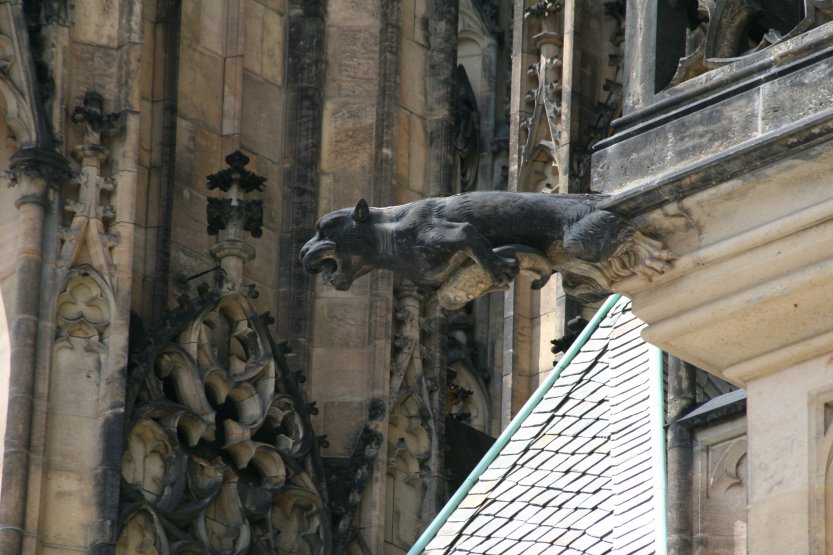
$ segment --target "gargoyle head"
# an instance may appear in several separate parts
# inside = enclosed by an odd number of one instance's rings
[[[370,207],[362,198],[353,209],[343,209],[332,212],[320,218],[316,224],[316,235],[306,243],[299,253],[305,270],[312,273],[322,273],[323,282],[332,284],[337,290],[344,291],[349,289],[354,280],[370,271],[374,267],[373,260],[378,257],[377,241]]]

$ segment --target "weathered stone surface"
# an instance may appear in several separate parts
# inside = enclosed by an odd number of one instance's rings
[[[366,194],[370,188],[372,179],[371,175],[347,173],[335,173],[321,175],[321,189],[319,205],[319,216],[338,208],[353,203],[356,199]]]
[[[373,106],[363,101],[348,99],[329,100],[324,106],[321,157],[321,171],[370,173],[372,165],[372,151],[366,147],[373,136],[375,110]]]
[[[347,27],[350,26],[366,26],[368,22],[377,20],[380,13],[380,7],[379,3],[369,3],[362,0],[330,0],[327,4],[327,9],[328,17],[333,21],[337,22],[339,26]]]
[[[693,505],[693,533],[696,553],[734,554],[745,548],[747,539],[747,520],[748,472],[749,460],[747,455],[746,420],[742,419],[698,431],[695,438],[694,467],[694,494],[697,500]]]
[[[263,5],[255,0],[243,0],[245,19],[244,52],[244,69],[262,76],[262,62],[264,57],[263,46],[263,36],[264,15],[265,9]]]
[[[369,56],[368,54],[378,51],[378,33],[374,30],[340,28],[334,31],[333,40],[330,45],[331,53],[331,58],[335,59],[337,96],[352,97],[375,97],[378,87],[378,69],[379,63],[375,56]]]
[[[425,114],[426,104],[426,52],[425,47],[414,41],[407,39],[403,39],[402,55],[401,62],[403,69],[401,77],[400,99],[402,107],[416,114]]]
[[[197,44],[206,50],[222,57],[228,54],[227,49],[225,29],[229,23],[228,11],[230,2],[224,1],[208,1],[200,0],[199,19],[199,29],[197,33],[199,40]]]
[[[795,39],[771,47],[732,67],[726,66],[685,84],[684,89],[666,93],[655,105],[648,105],[620,120],[618,134],[599,144],[600,151],[593,156],[593,185],[596,190],[624,192],[635,187],[664,188],[666,198],[670,194],[691,193],[719,180],[731,178],[785,156],[789,149],[799,150],[829,132],[831,116],[823,99],[833,95],[826,84],[833,69],[827,61],[828,53],[821,47],[829,31],[820,27]],[[651,155],[649,144],[669,145],[659,159]],[[689,182],[683,187],[670,185],[683,179]],[[809,95],[792,94],[797,90],[813,91]],[[795,57],[805,56],[801,63],[794,63]]]
[[[285,19],[278,13],[267,8],[263,13],[262,52],[262,77],[278,85],[283,85],[285,68]]]
[[[317,345],[329,345],[337,348],[346,347],[361,348],[367,344],[368,315],[364,300],[360,298],[343,300],[331,299],[321,300],[316,303],[316,313],[314,337]]]
[[[101,46],[116,47],[119,31],[118,26],[119,17],[99,17],[101,10],[105,8],[100,0],[80,0],[73,3],[73,23],[72,30],[73,38],[79,42]],[[119,10],[127,7],[121,4],[110,4],[109,10]]]
[[[219,56],[203,51],[194,46],[184,45],[180,52],[179,97],[179,109],[182,116],[209,129],[215,133],[219,133],[222,118],[223,78],[223,61]]]
[[[44,541],[53,546],[64,548],[84,550],[88,545],[88,530],[95,513],[95,505],[91,496],[94,482],[94,475],[54,469],[47,472],[44,493],[49,496],[49,503],[44,505],[42,514],[44,521],[43,531]]]
[[[353,400],[364,400],[367,395],[366,379],[367,375],[367,367],[366,353],[363,348],[339,348],[328,344],[323,347],[312,347],[312,356],[318,375],[314,377],[313,387],[316,399]],[[361,420],[350,423],[356,426]]]
[[[248,72],[244,72],[242,127],[241,140],[242,146],[273,161],[281,160],[283,145],[282,135],[284,95],[282,89],[273,84],[263,80]]]
[[[324,456],[349,456],[361,431],[361,424],[366,418],[366,403],[362,400],[356,401],[330,401],[323,404],[323,429],[328,430],[328,437],[329,447],[323,450]]]

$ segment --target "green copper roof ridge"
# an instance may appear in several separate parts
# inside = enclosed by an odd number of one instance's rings
[[[501,434],[486,454],[418,539],[412,548],[408,551],[408,555],[420,555],[466,496],[482,474],[494,460],[552,387],[564,370],[581,350],[611,310],[620,299],[622,295],[614,294],[607,298],[603,304],[576,340],[562,357],[546,379],[537,389]]]

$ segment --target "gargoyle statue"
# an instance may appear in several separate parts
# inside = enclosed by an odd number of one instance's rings
[[[339,290],[348,290],[354,280],[375,268],[393,270],[421,286],[435,288],[441,305],[452,310],[487,292],[506,289],[508,283],[521,271],[532,275],[532,288],[541,288],[555,270],[561,274],[564,288],[568,294],[585,301],[598,299],[608,294],[612,283],[637,273],[648,278],[665,271],[676,257],[658,241],[647,237],[620,216],[596,207],[606,195],[568,195],[501,192],[470,192],[442,198],[428,198],[405,205],[371,209],[363,198],[353,209],[341,209],[323,216],[316,224],[316,235],[305,244],[300,253],[304,268],[309,272],[322,273],[324,283],[331,283]]]

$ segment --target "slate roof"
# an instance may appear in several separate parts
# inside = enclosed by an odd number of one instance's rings
[[[654,553],[651,437],[648,380],[648,348],[638,335],[643,325],[630,311],[630,302],[623,298],[612,309],[577,355],[434,537],[423,553],[430,554],[492,553],[506,555],[565,554]]]

